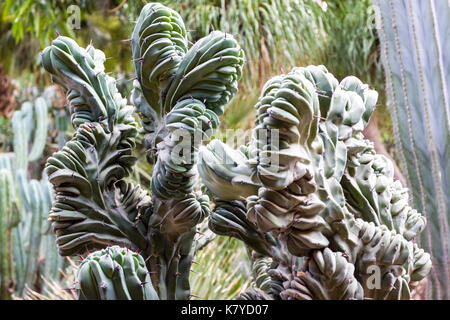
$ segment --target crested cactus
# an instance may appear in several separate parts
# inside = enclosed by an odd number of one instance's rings
[[[407,193],[398,181],[393,181],[393,165],[388,159],[375,153],[372,142],[364,139],[361,132],[367,124],[376,104],[378,94],[355,77],[347,77],[340,82],[323,66],[310,66],[305,68],[295,68],[289,73],[272,78],[264,86],[256,108],[257,116],[250,143],[237,151],[216,140],[200,150],[199,170],[203,182],[217,203],[209,221],[210,228],[219,234],[230,235],[242,240],[249,248],[272,259],[270,266],[264,269],[270,280],[269,288],[265,279],[263,288],[258,283],[262,276],[258,274],[255,285],[249,292],[241,295],[241,299],[410,299],[411,290],[431,271],[430,256],[411,241],[425,228],[427,219],[407,205]],[[233,159],[232,164],[220,161],[225,158]]]
[[[202,141],[210,138],[219,125],[219,118],[236,91],[244,60],[242,50],[230,34],[215,31],[189,47],[184,24],[178,13],[160,4],[150,2],[142,10],[130,39],[137,77],[134,81],[131,99],[142,119],[142,131],[133,114],[134,109],[119,93],[114,79],[104,73],[105,54],[91,46],[83,48],[69,38],[60,35],[42,53],[43,65],[54,81],[65,88],[75,134],[62,148],[47,160],[46,171],[55,191],[55,197],[49,216],[60,254],[64,256],[83,254],[91,250],[97,250],[84,260],[79,270],[80,299],[188,299],[190,295],[189,274],[196,248],[195,237],[198,225],[210,214],[209,197],[198,190],[198,152]],[[153,164],[150,194],[141,186],[127,180],[137,159],[132,154],[139,133],[144,135],[148,163]],[[130,256],[127,250],[140,252]]]
[[[119,93],[114,79],[104,73],[104,54],[90,45],[85,49],[67,37],[59,36],[41,53],[44,67],[65,90],[75,133],[62,149],[47,160],[46,171],[56,193],[49,217],[61,255],[78,255],[94,250],[82,263],[78,273],[79,299],[188,299],[190,295],[189,272],[197,246],[195,237],[201,222],[209,216],[208,227],[217,234],[236,237],[244,242],[252,256],[255,282],[250,290],[241,294],[239,299],[409,299],[412,290],[431,270],[430,256],[412,242],[425,227],[427,220],[407,204],[407,191],[393,179],[393,165],[384,157],[376,154],[372,144],[361,135],[376,105],[377,93],[355,77],[347,77],[340,82],[323,66],[296,68],[267,82],[255,107],[257,116],[250,143],[235,150],[214,139],[206,148],[201,142],[211,138],[228,103],[236,92],[244,61],[243,53],[231,34],[214,31],[189,47],[184,24],[178,13],[160,4],[150,2],[141,12],[130,40],[136,72],[131,100],[142,120],[141,127],[133,115],[134,108]],[[149,193],[141,186],[128,180],[136,161],[133,152],[138,134],[143,134],[147,161],[153,165]],[[199,190],[199,176],[216,205],[211,213],[208,195]]]

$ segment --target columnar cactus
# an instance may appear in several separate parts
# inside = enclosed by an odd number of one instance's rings
[[[147,152],[147,159],[153,166],[150,196],[141,186],[127,180],[137,159],[132,155],[139,126],[133,115],[134,108],[118,92],[114,79],[104,73],[105,55],[91,45],[84,49],[67,37],[59,36],[42,53],[43,65],[54,81],[62,86],[66,92],[71,114],[71,122],[76,131],[63,148],[48,159],[46,170],[55,190],[55,198],[49,216],[61,255],[76,255],[95,250],[81,265],[79,273],[80,299],[186,299],[190,297],[189,274],[195,247],[194,241],[197,225],[210,213],[208,196],[198,191],[197,152],[202,140],[209,139],[219,124],[219,117],[236,91],[243,64],[243,53],[231,34],[215,31],[189,48],[184,24],[178,13],[157,3],[150,3],[143,8],[130,40],[137,75],[131,99],[142,119],[142,131]],[[140,252],[131,255],[120,256],[127,250]],[[113,271],[110,266],[117,267],[120,271]],[[151,288],[156,289],[157,295],[151,293]]]
[[[431,269],[430,256],[411,241],[425,228],[426,219],[407,205],[407,193],[398,181],[393,182],[393,165],[388,159],[375,153],[372,142],[364,139],[361,133],[376,105],[377,93],[355,77],[348,77],[339,82],[322,66],[310,66],[306,68],[295,68],[289,73],[272,78],[266,83],[256,106],[257,117],[250,144],[239,151],[233,150],[216,140],[201,149],[200,171],[203,183],[213,195],[216,207],[209,220],[210,229],[220,234],[231,235],[243,240],[250,248],[273,259],[266,273],[271,279],[271,288],[254,287],[240,298],[283,299],[409,299],[411,290]],[[233,159],[233,165],[219,161],[228,157]]]
[[[385,75],[387,102],[392,118],[397,155],[407,184],[411,190],[410,203],[428,219],[428,227],[418,240],[424,249],[429,250],[432,257],[433,271],[428,279],[424,296],[428,299],[450,300],[450,247],[449,243],[450,217],[450,173],[448,157],[450,145],[450,111],[448,95],[450,88],[448,77],[450,70],[450,57],[445,49],[449,40],[449,26],[450,3],[443,1],[386,1],[372,0],[373,6],[379,9],[377,32],[379,37],[381,58]]]
[[[11,120],[14,133],[13,142],[13,152],[0,155],[0,169],[1,173],[0,190],[0,235],[1,256],[0,271],[0,299],[7,299],[15,295],[21,296],[27,287],[38,286],[45,291],[47,284],[40,281],[40,277],[47,278],[58,278],[64,265],[64,258],[57,255],[54,233],[49,232],[49,225],[44,222],[51,206],[52,196],[52,188],[44,173],[40,180],[30,179],[27,174],[27,168],[42,157],[46,144],[49,118],[47,105],[43,97],[39,97],[33,101],[24,102],[19,109],[14,112]]]
[[[119,247],[120,246],[112,246],[105,249],[94,252],[84,259],[78,270],[79,292],[80,299],[85,300],[94,300],[98,299],[109,300],[157,300],[158,296],[153,287],[144,260],[141,255]]]

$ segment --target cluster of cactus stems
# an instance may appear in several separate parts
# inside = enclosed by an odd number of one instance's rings
[[[42,53],[43,64],[54,80],[65,89],[75,133],[61,150],[48,159],[46,171],[56,193],[49,216],[60,255],[77,255],[92,251],[82,263],[77,274],[80,299],[186,299],[190,297],[189,273],[197,245],[195,239],[199,224],[208,216],[210,229],[218,234],[237,237],[247,245],[254,263],[255,286],[239,297],[243,299],[312,299],[409,298],[411,289],[428,273],[431,266],[428,255],[410,241],[425,227],[425,219],[407,205],[406,191],[393,178],[392,164],[385,158],[376,154],[371,143],[363,139],[361,132],[375,107],[377,94],[352,76],[339,83],[324,67],[294,68],[290,73],[272,78],[265,84],[257,106],[257,119],[250,144],[236,151],[215,139],[205,147],[201,144],[212,137],[227,104],[236,92],[244,61],[244,54],[232,35],[215,30],[189,47],[184,24],[178,13],[158,3],[149,3],[142,9],[131,38],[136,75],[131,99],[143,121],[140,133],[133,113],[134,109],[118,92],[114,79],[104,73],[104,54],[90,45],[84,49],[67,37],[59,36]],[[138,133],[143,134],[148,160],[153,166],[150,196],[143,188],[127,179],[136,161],[132,153]],[[381,287],[374,289],[367,285],[368,267],[374,265],[381,269]],[[210,211],[210,197],[199,190],[199,176],[213,198],[214,210]],[[234,159],[230,165],[224,158]]]
[[[239,298],[245,299],[410,299],[411,291],[431,270],[430,256],[411,241],[425,228],[426,219],[407,205],[407,192],[398,181],[393,180],[393,165],[385,156],[375,154],[373,143],[364,139],[362,133],[376,105],[377,93],[352,75],[339,82],[324,66],[310,66],[305,68],[295,68],[289,73],[274,77],[265,84],[256,107],[257,117],[250,143],[236,151],[216,140],[200,150],[201,161],[199,165],[202,181],[213,195],[215,207],[209,221],[210,228],[218,234],[232,235],[244,241],[255,253],[255,285]],[[221,161],[227,158],[234,161]]]
[[[43,97],[39,97],[35,100],[23,103],[20,109],[15,111],[11,120],[14,133],[13,144],[14,152],[0,154],[0,299],[8,299],[15,295],[21,296],[27,286],[32,289],[36,283],[42,291],[47,286],[39,280],[38,275],[48,278],[57,278],[60,270],[64,264],[63,258],[57,255],[54,236],[45,220],[51,207],[52,197],[52,187],[44,174],[40,180],[28,178],[27,167],[42,158],[46,142],[49,121],[48,112],[48,105]]]

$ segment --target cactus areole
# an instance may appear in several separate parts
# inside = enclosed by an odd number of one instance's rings
[[[214,233],[230,235],[242,240],[253,254],[255,283],[250,290],[240,295],[239,299],[409,299],[411,290],[431,270],[430,256],[411,241],[425,228],[426,219],[407,205],[407,192],[399,183],[393,181],[393,168],[388,159],[375,153],[372,143],[364,139],[361,133],[375,107],[378,94],[353,76],[339,82],[322,66],[294,68],[290,73],[274,77],[267,82],[256,105],[257,116],[251,142],[237,151],[216,140],[203,147],[201,142],[210,140],[219,125],[219,118],[236,92],[244,61],[244,54],[231,34],[214,31],[189,47],[183,21],[178,13],[158,3],[150,3],[143,8],[132,35],[131,42],[136,72],[130,106],[117,90],[115,80],[104,73],[105,54],[91,46],[82,48],[70,38],[59,36],[42,53],[43,65],[54,81],[65,89],[75,132],[65,146],[48,159],[46,169],[56,194],[49,215],[60,255],[81,255],[92,251],[81,264],[78,273],[79,299],[186,299],[190,297],[189,273],[196,247],[194,238],[198,224],[207,218]],[[138,185],[127,180],[137,159],[132,154],[139,133],[144,135],[147,159],[153,166],[150,194]],[[137,112],[143,121],[140,133],[132,112]],[[206,189],[207,195],[199,189],[199,176]],[[234,159],[233,165],[223,160],[226,155]],[[209,195],[215,204],[211,213]],[[379,279],[372,278],[375,268]]]

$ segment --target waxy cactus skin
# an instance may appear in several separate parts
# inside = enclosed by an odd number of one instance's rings
[[[305,68],[294,68],[291,72],[268,79],[256,105],[257,118],[250,143],[244,147],[247,156],[225,146],[218,140],[201,149],[200,173],[203,181],[217,204],[209,222],[212,230],[223,235],[230,235],[242,240],[248,247],[273,261],[265,268],[257,267],[254,286],[248,292],[241,295],[241,299],[410,299],[412,290],[431,270],[430,256],[411,241],[425,228],[427,219],[407,205],[407,191],[395,180],[392,163],[384,156],[375,153],[373,143],[363,138],[362,131],[367,124],[376,104],[378,94],[354,76],[348,77],[339,82],[324,66],[310,66]],[[233,166],[219,162],[219,158],[225,158],[227,154],[235,160]],[[263,269],[270,280],[260,274]],[[233,188],[238,180],[241,184]]]

